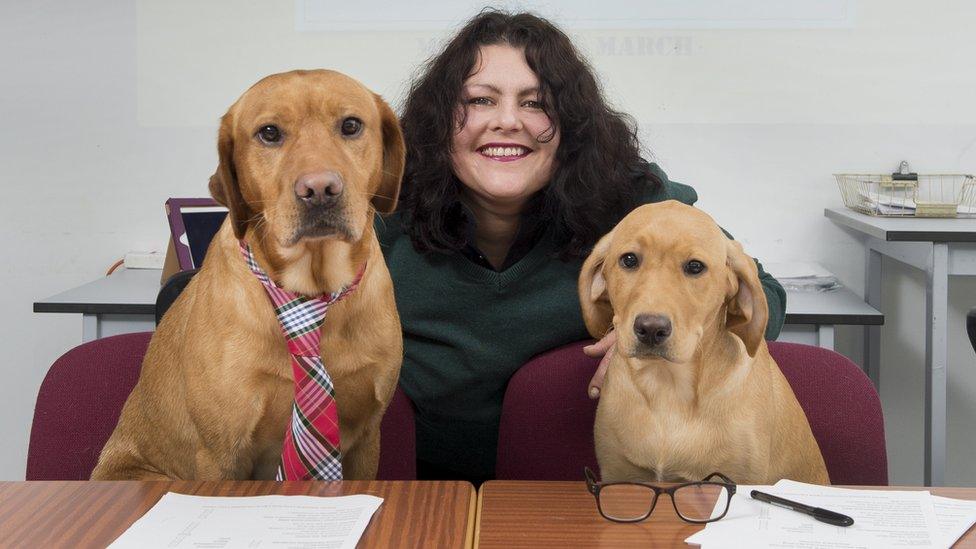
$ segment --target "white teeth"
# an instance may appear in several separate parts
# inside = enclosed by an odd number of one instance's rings
[[[500,157],[519,156],[527,153],[528,149],[521,147],[488,147],[482,150],[482,154],[491,157]]]

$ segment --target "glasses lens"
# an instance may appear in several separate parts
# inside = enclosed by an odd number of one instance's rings
[[[599,503],[601,512],[608,518],[623,521],[631,521],[643,519],[650,513],[656,496],[654,491],[648,487],[635,484],[615,484],[602,487],[599,494]]]
[[[724,515],[728,507],[729,497],[727,488],[723,485],[712,483],[700,483],[681,487],[673,493],[675,507],[679,515],[684,519],[697,522],[713,520]]]

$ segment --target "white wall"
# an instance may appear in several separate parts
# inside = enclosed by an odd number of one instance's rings
[[[160,248],[168,235],[161,204],[169,196],[203,196],[216,160],[214,143],[217,118],[246,87],[265,74],[300,67],[331,67],[347,72],[397,103],[410,76],[462,16],[447,11],[444,19],[370,26],[357,19],[374,3],[357,2],[358,10],[345,12],[328,1],[265,2],[115,1],[0,3],[0,180],[4,194],[0,227],[4,233],[0,329],[6,360],[0,362],[0,479],[22,479],[35,394],[46,369],[59,355],[81,341],[79,316],[31,313],[33,301],[97,278],[126,250]],[[592,61],[615,104],[638,119],[649,150],[674,179],[695,185],[704,207],[764,261],[812,260],[822,262],[858,293],[863,289],[863,247],[857,236],[826,221],[822,208],[841,203],[830,173],[841,171],[885,172],[906,158],[918,172],[976,172],[976,72],[970,68],[976,53],[972,30],[976,9],[971,3],[852,0],[741,3],[742,17],[708,0],[688,1],[693,17],[682,19],[682,3],[603,3],[626,15],[642,6],[642,18],[601,19],[565,4],[540,8],[563,23]],[[884,348],[882,382],[893,483],[916,484],[922,481],[923,276],[897,264],[886,263]],[[960,279],[951,283],[949,484],[976,485],[976,434],[969,426],[976,415],[976,367],[962,327],[965,311],[976,303],[976,283]],[[860,357],[860,335],[854,329],[840,329],[837,342],[844,353]]]

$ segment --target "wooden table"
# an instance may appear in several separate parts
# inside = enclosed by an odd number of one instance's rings
[[[622,547],[689,547],[683,540],[704,527],[679,520],[669,500],[659,501],[649,519],[639,523],[627,524],[614,523],[601,517],[593,497],[586,489],[585,482],[523,481],[488,481],[480,487],[478,497],[478,524],[475,536],[475,548],[548,547],[590,547],[599,548]],[[976,488],[910,488],[900,487],[897,489],[929,489],[932,494],[955,498],[976,500]],[[976,531],[972,528],[954,547],[976,548]]]
[[[383,504],[374,515],[358,547],[471,547],[475,522],[475,490],[470,483],[459,481],[380,481],[302,482],[229,481],[213,482],[173,481],[133,482],[33,481],[29,482],[0,482],[0,547],[105,547],[152,507],[167,492],[208,496],[300,495],[327,496],[370,494],[384,498]]]

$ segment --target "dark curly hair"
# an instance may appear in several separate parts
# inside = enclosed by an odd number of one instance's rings
[[[555,127],[562,133],[556,154],[554,175],[544,189],[531,201],[548,225],[552,225],[559,255],[565,259],[586,255],[596,241],[634,207],[643,191],[661,186],[641,157],[635,122],[629,117],[608,107],[590,67],[573,45],[570,39],[551,22],[532,14],[485,10],[469,21],[445,47],[425,65],[422,75],[413,82],[402,112],[401,121],[408,152],[400,199],[401,222],[418,252],[453,252],[465,247],[468,221],[459,202],[461,184],[453,173],[451,160],[452,138],[459,122],[454,118],[462,99],[462,85],[475,68],[480,46],[506,44],[524,50],[526,62],[539,79],[543,108],[555,126],[536,138],[551,139]]]

